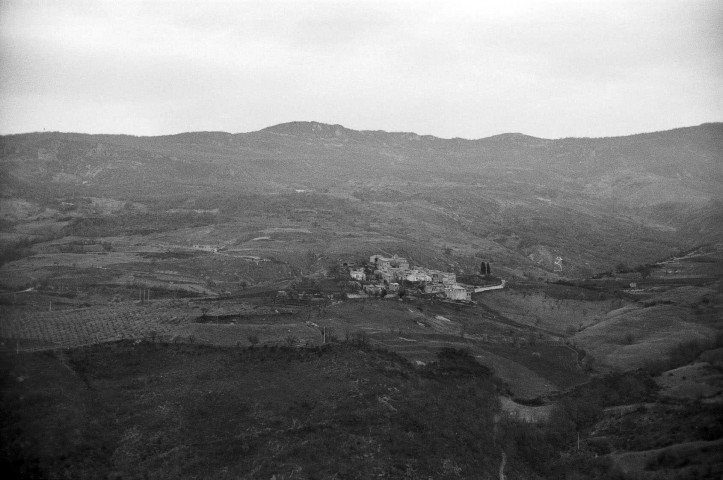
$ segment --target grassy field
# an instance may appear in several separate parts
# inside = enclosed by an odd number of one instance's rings
[[[626,305],[629,301],[617,298],[604,299],[572,298],[556,298],[542,288],[538,289],[516,289],[514,287],[501,291],[488,292],[481,299],[485,304],[509,318],[518,322],[548,330],[563,335],[583,329],[598,322],[600,317],[615,309]]]
[[[601,362],[619,368],[638,368],[653,360],[667,356],[678,344],[693,341],[703,341],[716,336],[716,330],[695,322],[689,310],[669,305],[660,305],[647,308],[636,306],[612,311],[598,323],[575,335],[575,341],[586,348]]]

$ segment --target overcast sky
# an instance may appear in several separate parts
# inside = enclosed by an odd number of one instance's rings
[[[312,120],[359,129],[407,131],[444,137],[480,138],[506,132],[520,132],[545,138],[624,135],[723,120],[723,2],[717,0],[465,2],[443,1],[188,1],[34,1],[0,0],[0,134],[49,130],[150,135],[206,130],[248,132],[291,120]]]

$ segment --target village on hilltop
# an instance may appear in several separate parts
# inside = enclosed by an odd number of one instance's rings
[[[408,260],[395,254],[389,258],[377,254],[369,257],[369,262],[361,267],[351,263],[343,265],[348,269],[349,276],[355,281],[359,283],[360,287],[367,295],[378,296],[385,296],[389,294],[397,294],[403,291],[401,285],[415,285],[422,293],[454,301],[472,302],[472,293],[504,288],[504,279],[497,285],[481,287],[458,283],[456,273],[443,271],[417,266],[411,267]],[[489,275],[489,265],[483,262],[484,273]]]

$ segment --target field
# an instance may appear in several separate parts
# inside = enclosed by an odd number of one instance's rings
[[[443,347],[466,348],[489,366],[499,370],[498,376],[509,382],[510,391],[517,397],[532,398],[550,393],[586,379],[577,364],[577,352],[559,340],[509,325],[495,323],[484,309],[425,302],[401,302],[394,299],[338,302],[319,306],[285,306],[263,297],[248,297],[241,299],[196,300],[192,299],[153,300],[143,303],[126,301],[102,305],[41,311],[5,306],[0,331],[5,350],[22,350],[66,348],[125,339],[147,340],[227,346],[274,345],[323,345],[325,330],[327,342],[364,336],[372,344],[396,351],[412,361],[426,363]],[[540,378],[536,388],[533,378]]]
[[[561,335],[582,330],[599,322],[601,317],[629,303],[626,299],[615,297],[604,299],[590,299],[585,297],[585,292],[576,291],[577,298],[556,298],[544,288],[532,288],[524,286],[518,289],[509,289],[490,293],[485,296],[485,304],[507,317],[521,323],[550,331]]]
[[[343,339],[362,333],[374,344],[397,352],[414,362],[428,362],[441,347],[466,348],[509,384],[510,394],[519,399],[543,398],[584,381],[592,369],[643,367],[668,355],[681,343],[707,340],[719,330],[720,297],[712,288],[678,285],[691,275],[647,280],[647,294],[632,296],[600,282],[584,288],[555,284],[510,283],[505,290],[476,294],[477,305],[463,306],[418,299],[336,300],[320,297],[321,303],[302,302],[296,306],[277,303],[275,288],[316,288],[336,296],[340,291],[337,282],[316,275],[299,282],[277,281],[266,287],[238,288],[230,296],[194,297],[207,291],[179,287],[214,285],[219,290],[227,274],[216,266],[219,258],[226,269],[241,261],[252,275],[258,263],[238,257],[226,261],[223,255],[203,252],[151,251],[147,246],[134,252],[36,255],[2,267],[8,272],[19,270],[35,276],[44,271],[43,292],[31,291],[5,298],[0,332],[7,350],[69,347],[122,339],[146,339],[151,337],[166,341],[229,346],[249,346],[252,339],[262,345],[321,345],[326,340]],[[322,261],[316,256],[308,258],[308,271],[315,272]],[[709,262],[689,259],[683,261],[708,268]],[[217,275],[208,281],[199,271]],[[151,298],[140,304],[139,292]],[[117,280],[124,276],[133,276],[124,284]],[[715,258],[716,249],[705,258]],[[274,262],[259,262],[272,268]],[[666,269],[667,262],[654,270]]]

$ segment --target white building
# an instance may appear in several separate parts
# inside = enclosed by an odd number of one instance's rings
[[[384,257],[380,255],[374,255],[370,257],[370,263],[376,266],[376,268],[381,270],[390,269],[409,269],[409,262],[404,258],[400,257],[395,254],[391,257]]]
[[[411,282],[431,282],[432,280],[431,276],[423,272],[416,270],[412,270],[407,273],[404,279]]]
[[[471,301],[471,294],[466,288],[456,284],[450,285],[445,288],[446,297],[452,300],[462,300]]]
[[[380,295],[382,291],[382,287],[378,285],[365,285],[364,288],[365,293],[369,295]]]
[[[449,272],[433,271],[432,274],[432,280],[436,283],[441,283],[445,285],[452,285],[456,283],[456,274]]]

